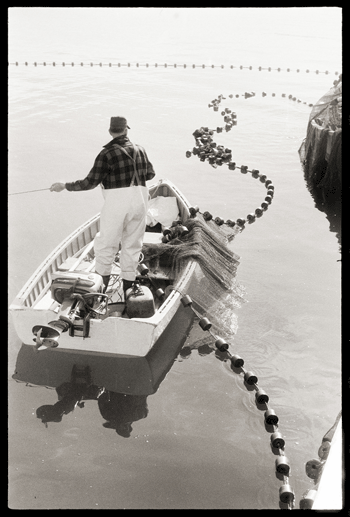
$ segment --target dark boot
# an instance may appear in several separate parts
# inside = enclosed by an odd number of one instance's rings
[[[131,288],[134,282],[135,281],[131,281],[123,279],[123,288],[124,296],[125,298],[125,294],[128,289]]]
[[[110,277],[110,275],[106,275],[104,276],[102,275],[103,282],[104,286],[103,291],[105,293],[107,289],[109,283]]]

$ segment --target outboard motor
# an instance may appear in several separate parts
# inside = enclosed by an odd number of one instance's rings
[[[74,336],[75,326],[82,330],[82,336],[87,338],[89,331],[89,320],[91,316],[99,316],[106,313],[107,309],[108,297],[103,292],[103,279],[98,273],[73,272],[57,272],[52,275],[51,295],[54,300],[61,304],[58,313],[58,319],[50,322],[48,325],[37,325],[33,327],[32,331],[35,336],[36,348],[43,346],[50,347],[58,347],[58,339],[62,332],[70,331],[70,335]]]

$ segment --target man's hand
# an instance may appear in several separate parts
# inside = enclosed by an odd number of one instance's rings
[[[58,182],[51,185],[50,190],[52,193],[53,191],[58,192],[60,192],[65,189],[65,183],[62,183]]]

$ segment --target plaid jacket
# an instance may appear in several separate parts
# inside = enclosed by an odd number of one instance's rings
[[[65,186],[68,191],[76,191],[89,190],[94,188],[101,183],[105,189],[111,189],[129,187],[134,173],[134,167],[133,160],[130,158],[119,148],[115,144],[122,146],[129,155],[133,158],[133,146],[138,150],[136,161],[136,167],[140,181],[139,185],[146,186],[146,181],[152,179],[155,175],[152,164],[149,161],[144,148],[138,145],[133,145],[125,135],[114,139],[106,145],[96,158],[93,167],[85,179],[66,183]]]

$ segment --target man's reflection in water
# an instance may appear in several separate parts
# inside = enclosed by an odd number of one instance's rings
[[[108,429],[114,429],[118,435],[126,438],[130,436],[133,429],[132,424],[137,421],[146,418],[148,414],[147,395],[136,395],[126,394],[109,391],[102,387],[92,384],[91,373],[89,367],[80,367],[74,364],[71,377],[71,382],[65,382],[55,389],[59,400],[54,405],[44,405],[38,408],[35,415],[48,427],[48,423],[53,422],[58,423],[62,421],[63,415],[66,415],[73,411],[76,407],[83,408],[85,400],[96,400],[101,415],[105,421],[102,425]],[[204,356],[214,352],[213,346],[209,344],[210,340],[202,339],[188,346],[183,347],[178,356],[185,360],[196,349],[199,355]],[[222,354],[215,350],[215,354],[220,360]]]
[[[132,430],[132,423],[148,416],[147,396],[137,395],[131,395],[105,391],[98,399],[98,405],[101,415],[106,421],[103,425],[105,428],[114,429],[119,436],[126,437],[130,437]]]
[[[148,413],[147,400],[147,396],[122,394],[109,391],[95,385],[78,384],[66,382],[59,386],[56,390],[59,401],[52,405],[44,405],[38,408],[35,415],[48,427],[48,422],[61,422],[63,415],[67,415],[77,407],[84,408],[84,400],[97,400],[99,409],[102,417],[107,421],[103,423],[104,428],[113,429],[122,437],[130,437],[132,430],[132,423],[139,420],[147,417]]]
[[[83,409],[84,405],[84,400],[97,400],[105,390],[102,388],[94,385],[78,384],[67,382],[56,388],[56,392],[58,397],[58,402],[52,405],[44,405],[38,408],[35,415],[44,423],[46,427],[49,422],[61,422],[63,415],[66,415],[73,411],[77,406]]]

